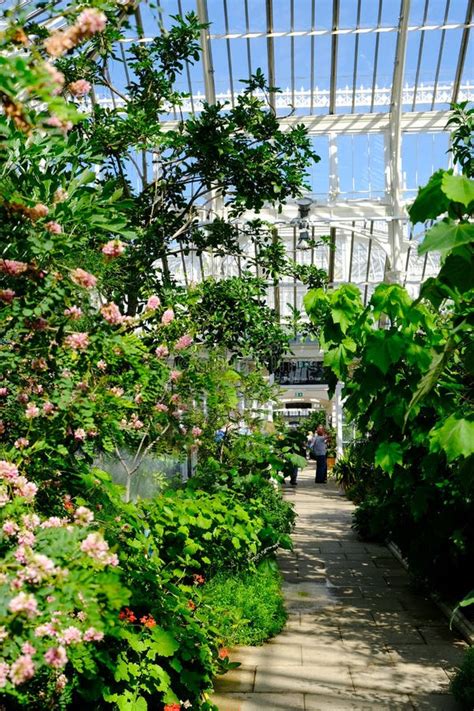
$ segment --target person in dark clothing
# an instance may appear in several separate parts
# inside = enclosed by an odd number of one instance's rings
[[[319,425],[311,442],[310,447],[315,457],[316,465],[315,483],[327,483],[327,445],[328,437],[322,425]]]

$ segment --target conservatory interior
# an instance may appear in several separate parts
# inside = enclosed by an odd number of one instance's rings
[[[0,710],[239,711],[474,710],[474,138],[473,0],[3,0],[0,13]]]

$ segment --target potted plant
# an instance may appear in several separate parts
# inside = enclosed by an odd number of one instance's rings
[[[326,431],[328,436],[327,447],[327,464],[328,470],[332,470],[335,464],[336,460],[336,441],[335,432],[334,428],[330,427],[326,427]]]

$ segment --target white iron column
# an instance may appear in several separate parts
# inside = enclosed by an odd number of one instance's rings
[[[389,129],[390,151],[389,159],[391,168],[390,175],[390,194],[393,219],[389,224],[390,250],[391,254],[390,265],[391,273],[386,275],[390,281],[400,282],[403,268],[403,256],[402,256],[404,213],[402,201],[402,172],[401,157],[403,90],[403,81],[405,70],[407,39],[407,34],[410,6],[410,0],[402,0],[398,39],[397,43],[392,90],[392,96]]]
[[[342,397],[341,399],[342,383],[338,381],[332,401],[332,420],[336,433],[336,454],[339,458],[343,453],[343,432],[342,428],[343,422]]]

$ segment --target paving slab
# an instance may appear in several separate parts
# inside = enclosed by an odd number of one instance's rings
[[[265,710],[282,711],[288,711],[292,709],[295,711],[305,711],[305,707],[304,694],[282,694],[250,693],[231,693],[223,695],[219,694],[213,696],[213,701],[218,707],[220,711],[261,711]]]
[[[459,707],[449,693],[450,678],[461,661],[466,645],[451,632],[447,623],[433,603],[413,587],[408,574],[385,546],[359,541],[351,528],[353,507],[331,483],[324,487],[314,485],[314,468],[308,469],[300,475],[298,488],[285,494],[293,502],[298,516],[294,537],[294,551],[284,551],[280,557],[280,565],[284,580],[283,591],[289,616],[284,631],[261,647],[241,647],[231,651],[231,660],[242,663],[240,667],[217,679],[213,700],[221,711],[382,711],[386,709],[392,711],[458,711]]]

